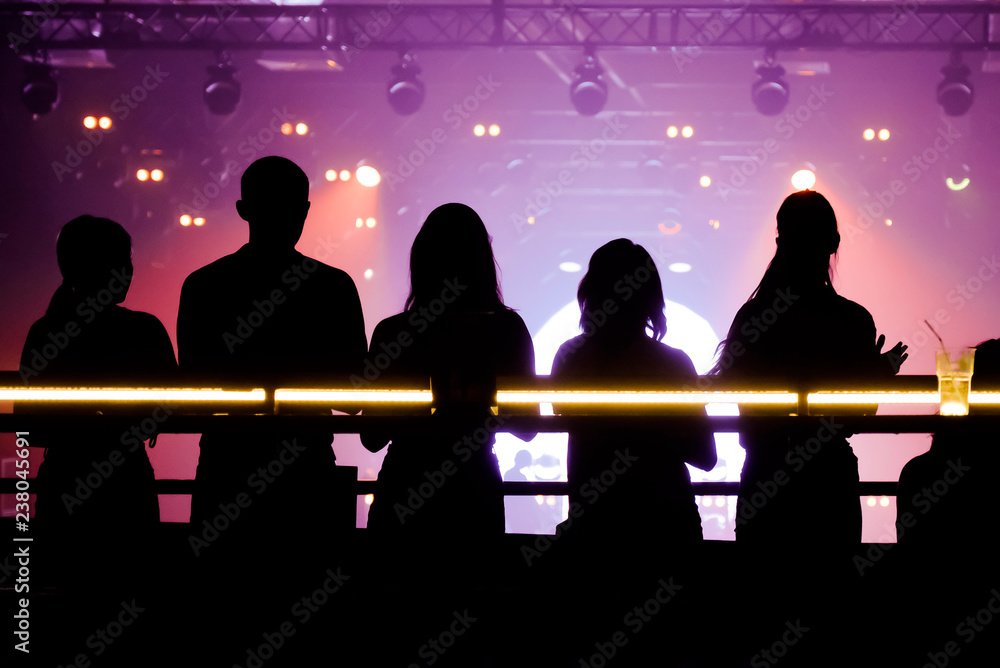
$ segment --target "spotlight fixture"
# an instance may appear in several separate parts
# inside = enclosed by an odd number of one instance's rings
[[[773,60],[769,58],[754,71],[761,77],[753,83],[751,90],[751,97],[756,108],[762,115],[773,116],[779,114],[785,107],[789,98],[789,85],[784,79],[785,69],[779,65],[774,64]]]
[[[228,115],[234,112],[240,100],[241,86],[234,78],[236,69],[229,64],[228,59],[224,56],[220,56],[220,61],[215,65],[209,66],[207,70],[209,78],[204,87],[204,99],[211,113],[217,115]]]
[[[57,105],[59,101],[58,85],[53,77],[53,71],[51,67],[43,63],[30,62],[25,64],[25,70],[26,78],[21,88],[21,100],[30,112],[37,117],[51,112]]]
[[[590,53],[584,63],[575,68],[570,86],[570,98],[578,113],[585,116],[594,116],[602,109],[607,100],[608,88],[602,69],[594,56]]]
[[[961,62],[961,56],[957,53],[953,53],[950,62],[941,71],[944,76],[936,91],[937,101],[947,115],[952,116],[960,116],[965,114],[971,107],[973,100],[973,88],[968,79],[971,70]]]
[[[418,76],[422,71],[411,54],[405,52],[401,57],[400,63],[392,67],[392,76],[387,88],[387,98],[390,105],[397,114],[404,115],[412,115],[420,109],[425,97],[425,86]]]

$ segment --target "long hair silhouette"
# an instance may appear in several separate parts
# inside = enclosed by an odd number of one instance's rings
[[[51,316],[71,315],[78,303],[88,295],[108,286],[115,277],[115,272],[127,280],[131,279],[132,268],[131,257],[131,237],[121,225],[109,219],[83,215],[70,221],[64,225],[57,239],[56,248],[57,261],[63,280],[51,299],[45,315]],[[116,297],[118,303],[124,300],[128,285]]]

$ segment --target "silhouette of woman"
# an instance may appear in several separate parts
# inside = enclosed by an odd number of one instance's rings
[[[571,502],[585,508],[580,524],[590,523],[609,541],[657,533],[656,542],[669,535],[670,543],[700,541],[702,536],[700,519],[685,461],[706,471],[714,467],[717,457],[710,432],[688,439],[671,439],[661,432],[590,430],[570,434],[568,466]],[[556,354],[551,376],[561,379],[607,381],[620,380],[622,387],[633,387],[644,381],[677,381],[678,385],[698,379],[694,365],[684,352],[661,343],[666,332],[665,305],[659,273],[647,250],[627,239],[616,239],[596,250],[578,289],[583,334],[564,343]],[[629,465],[622,474],[623,484],[610,486],[598,499],[590,500],[580,485],[615,467],[616,471],[625,467],[623,456]],[[559,406],[563,413],[572,407]]]
[[[66,224],[58,237],[56,251],[63,282],[55,292],[44,316],[30,327],[21,358],[22,375],[29,384],[62,383],[80,386],[146,384],[177,369],[173,349],[164,327],[154,316],[120,307],[132,283],[131,238],[117,222],[83,215]],[[39,493],[36,510],[40,530],[50,543],[44,554],[60,556],[55,575],[65,587],[92,584],[103,588],[134,583],[136,575],[147,568],[149,542],[159,520],[158,500],[153,487],[154,475],[142,441],[156,434],[124,434],[119,430],[79,432],[53,429],[34,435],[32,444],[47,447],[38,474]],[[36,356],[58,338],[66,344],[40,368]]]
[[[749,300],[739,310],[720,349],[722,353],[713,371],[722,377],[755,380],[779,380],[786,386],[823,381],[865,381],[893,375],[906,357],[901,341],[889,352],[881,354],[885,336],[877,337],[873,318],[862,306],[837,294],[833,287],[830,259],[838,250],[840,240],[835,213],[826,198],[814,191],[804,190],[786,197],[777,214],[777,251]],[[846,439],[848,433],[833,428],[809,435],[813,440],[765,430],[744,431],[739,438],[747,453],[741,480],[736,526],[737,540],[762,543],[789,542],[832,545],[849,549],[861,541],[861,519],[857,459]],[[775,481],[779,491],[764,504],[752,502],[751,496]]]
[[[852,604],[857,573],[851,559],[862,538],[858,461],[846,438],[850,435],[834,421],[808,433],[766,428],[742,429],[739,440],[746,451],[736,508],[736,540],[747,548],[743,554],[748,577],[741,582],[743,651],[755,652],[789,619],[805,619],[807,627],[823,628],[795,646],[797,656],[809,665],[835,660],[831,652],[852,647],[844,641],[845,607]],[[902,342],[886,353],[880,353],[886,337],[878,336],[872,316],[863,307],[837,294],[833,287],[830,261],[841,241],[833,208],[822,194],[807,190],[788,195],[777,212],[777,250],[756,289],[734,318],[713,371],[721,377],[746,380],[758,385],[771,380],[786,388],[819,383],[861,383],[892,376],[906,357]],[[774,414],[773,410],[743,408],[741,414]]]
[[[436,415],[452,421],[457,430],[447,438],[394,434],[362,433],[363,444],[374,453],[391,442],[379,474],[374,501],[369,512],[369,528],[382,534],[444,540],[447,535],[461,533],[466,539],[504,534],[504,512],[499,465],[493,452],[494,432],[503,419],[492,413],[489,387],[497,375],[534,375],[534,353],[531,338],[521,318],[503,303],[490,237],[479,215],[466,205],[451,202],[432,211],[415,238],[410,255],[410,292],[403,312],[379,322],[373,333],[369,351],[372,357],[394,348],[399,352],[378,378],[390,385],[394,379],[430,379],[437,398]],[[439,471],[445,482],[424,495],[417,491]],[[534,434],[519,434],[528,441]]]

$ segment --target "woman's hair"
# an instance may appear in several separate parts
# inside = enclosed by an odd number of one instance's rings
[[[580,325],[585,331],[588,322],[599,331],[609,325],[611,331],[652,329],[653,337],[658,341],[663,339],[667,329],[664,311],[665,305],[660,276],[650,255],[643,247],[621,237],[606,244],[595,251],[590,261],[587,272],[579,284],[577,296],[581,311]]]
[[[415,238],[410,252],[410,292],[405,303],[405,309],[426,306],[438,298],[451,309],[463,311],[495,311],[504,309],[496,262],[491,245],[492,239],[479,215],[467,205],[456,203],[440,205],[430,213]]]
[[[811,190],[804,190],[789,195],[783,202],[776,215],[777,227],[776,250],[761,279],[746,303],[751,304],[755,302],[770,304],[779,290],[786,290],[792,287],[806,290],[817,288],[833,291],[831,258],[836,254],[840,240],[835,212],[827,199],[819,193]],[[743,323],[734,320],[726,338],[719,344],[718,351],[723,352],[729,343],[737,339]],[[709,373],[717,373],[722,370],[720,366],[724,354]]]
[[[73,290],[88,290],[110,282],[116,271],[131,271],[131,237],[121,225],[109,219],[83,215],[72,220],[64,225],[57,239],[56,248],[57,261],[63,280],[51,299],[47,313],[52,314],[68,311],[75,308],[77,300]]]

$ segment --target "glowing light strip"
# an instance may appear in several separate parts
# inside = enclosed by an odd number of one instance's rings
[[[42,401],[65,402],[104,401],[124,402],[133,401],[201,402],[212,401],[237,402],[262,402],[267,398],[264,389],[242,390],[200,389],[134,389],[120,388],[110,389],[88,388],[0,388],[0,401]]]
[[[635,404],[685,404],[730,403],[784,405],[797,405],[798,395],[792,392],[728,392],[724,391],[708,392],[695,392],[618,391],[614,392],[600,391],[498,391],[497,396],[498,403],[547,403],[570,404],[576,403]]]
[[[970,404],[983,405],[1000,405],[1000,392],[970,392],[969,401]]]
[[[914,391],[891,391],[855,392],[845,391],[843,392],[825,392],[809,393],[806,401],[811,404],[940,404],[940,397],[938,392]]]
[[[432,403],[432,394],[430,390],[318,390],[280,389],[275,391],[275,400],[288,403],[305,402],[343,402],[366,403]]]

